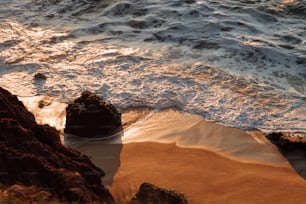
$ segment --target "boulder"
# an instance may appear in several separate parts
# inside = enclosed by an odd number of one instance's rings
[[[34,75],[34,79],[37,80],[46,80],[47,78],[44,74],[40,73],[37,73]]]
[[[45,202],[53,201],[79,203],[114,203],[114,199],[110,193],[102,184],[101,179],[105,174],[103,170],[93,164],[88,157],[75,150],[66,147],[61,143],[58,131],[48,125],[41,125],[37,124],[34,117],[15,96],[0,87],[0,167],[0,202],[2,193],[10,195],[17,196],[15,201],[8,197],[8,202],[20,203]],[[70,105],[74,116],[75,106],[80,106],[78,110],[82,112],[82,109],[88,110],[80,114],[85,119],[91,120],[87,114],[94,117],[100,124],[105,124],[111,130],[106,130],[102,128],[96,130],[95,134],[106,133],[110,133],[121,128],[121,114],[110,104],[105,103],[102,99],[94,94],[85,91],[80,98],[75,100],[74,104]],[[139,204],[152,203],[184,204],[188,203],[183,195],[170,190],[160,188],[148,183],[144,183],[130,203],[135,203]]]
[[[286,151],[290,149],[294,149],[295,150],[300,149],[306,151],[306,140],[305,136],[297,134],[289,135],[291,134],[285,134],[281,132],[273,132],[266,135],[266,137],[282,151]]]
[[[112,104],[106,102],[102,98],[95,94],[88,91],[83,92],[79,98],[75,99],[73,103],[70,103],[66,109],[66,125],[64,131],[66,133],[73,134],[81,137],[94,138],[100,138],[107,137],[117,132],[122,130],[121,115]]]
[[[17,98],[4,89],[0,88],[0,109],[1,107],[0,121],[0,184],[7,186],[11,186],[17,184],[28,186],[36,186],[43,191],[49,192],[55,197],[62,201],[68,202],[89,203],[97,202],[98,203],[112,203],[113,199],[111,195],[101,182],[101,178],[104,174],[103,170],[95,166],[86,155],[82,155],[81,153],[66,147],[61,144],[59,133],[55,129],[47,125],[40,125],[36,123],[32,114],[26,110],[22,103]]]
[[[132,198],[131,204],[146,204],[157,203],[178,204],[188,204],[188,202],[185,198],[183,194],[179,194],[176,192],[172,190],[164,189],[158,187],[152,184],[148,183],[144,183],[140,186],[139,190],[133,199]]]

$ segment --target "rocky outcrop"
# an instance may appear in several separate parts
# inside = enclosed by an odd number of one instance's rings
[[[46,80],[47,78],[44,74],[40,73],[37,73],[34,75],[34,79],[37,80]]]
[[[102,98],[91,92],[85,91],[79,98],[75,99],[73,103],[69,104],[66,110],[66,124],[64,132],[80,136],[89,138],[106,137],[111,135],[121,130],[122,130],[121,115],[112,104],[105,102]]]
[[[160,188],[149,183],[144,183],[140,186],[139,190],[134,198],[132,199],[131,204],[146,204],[157,203],[178,204],[188,204],[188,203],[183,194],[179,194],[174,191]]]
[[[266,137],[282,151],[286,151],[291,149],[296,150],[300,149],[305,151],[306,153],[306,140],[305,136],[299,135],[298,134],[294,135],[287,135],[283,133],[279,132],[274,132],[266,135]]]
[[[28,111],[27,110],[23,104],[23,103],[18,100],[17,96],[13,95],[6,90],[0,87],[0,117],[3,118],[9,118],[17,120],[23,128],[29,128],[36,124],[35,118],[34,118],[33,114]]]
[[[0,88],[0,165],[0,183],[7,186],[11,186],[17,183],[27,186],[35,186],[44,191],[49,192],[60,200],[67,201],[76,201],[80,203],[104,202],[109,203],[113,202],[113,198],[106,188],[101,184],[101,177],[104,176],[104,172],[90,161],[88,157],[61,144],[60,137],[57,131],[53,128],[47,125],[38,125],[35,120],[32,114],[26,110],[24,106],[17,98],[4,89]]]
[[[288,161],[300,176],[306,179],[306,170],[305,166],[306,156],[306,139],[305,135],[299,134],[287,134],[279,132],[274,132],[266,135],[266,136],[278,149],[282,154]]]
[[[101,178],[104,174],[103,170],[95,166],[86,155],[83,155],[79,152],[63,146],[60,140],[60,136],[57,130],[47,125],[41,125],[37,124],[34,117],[16,97],[0,87],[0,179],[0,202],[16,203],[49,202],[102,203],[114,203],[113,197],[101,182]],[[110,129],[100,128],[96,130],[95,134],[106,133],[110,133],[118,130],[121,126],[121,116],[112,105],[105,103],[100,97],[88,92],[84,92],[80,98],[75,100],[74,104],[70,105],[71,110],[70,115],[75,116],[77,110],[82,112],[84,108],[85,110],[79,119],[83,122],[90,116],[96,117],[99,123],[95,123],[91,119],[90,125],[106,123]],[[170,190],[162,189],[147,183],[141,185],[137,194],[130,203],[144,204],[147,203],[154,203],[185,204],[187,202],[183,195]],[[75,122],[72,116],[72,121]]]
[[[0,185],[0,203],[3,204],[22,204],[29,203],[33,204],[48,203],[60,203],[60,200],[56,199],[50,192],[41,190],[39,189],[35,186],[27,186],[16,184],[13,185],[8,187],[4,187]]]

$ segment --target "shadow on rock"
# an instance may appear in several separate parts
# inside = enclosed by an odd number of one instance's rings
[[[131,200],[130,204],[148,204],[157,203],[178,204],[188,204],[188,202],[185,198],[183,194],[180,194],[172,190],[166,189],[161,188],[149,183],[143,183],[140,187],[137,193],[133,199]]]
[[[279,150],[283,155],[289,162],[299,175],[305,179],[306,179],[306,139],[304,136],[298,135],[287,135],[283,133],[277,132],[273,133],[271,133],[265,136],[279,149]]]
[[[84,91],[79,98],[75,99],[72,104],[71,102],[66,109],[66,124],[64,132],[65,132],[65,144],[70,147],[79,151],[89,156],[96,165],[104,169],[105,173],[105,177],[103,179],[104,184],[111,185],[113,181],[113,178],[117,171],[120,165],[120,156],[122,148],[121,139],[123,132],[121,118],[121,114],[114,106],[97,95],[88,91]]]
[[[75,135],[86,138],[106,138],[122,130],[121,115],[117,110],[112,104],[105,101],[97,95],[88,91],[84,91],[79,98],[75,99],[72,104],[71,102],[66,109],[66,125],[64,131],[66,133]]]
[[[21,184],[27,186],[36,186],[49,192],[60,200],[65,201],[83,203],[103,202],[110,203],[114,201],[109,191],[102,185],[101,178],[106,174],[103,170],[94,165],[87,156],[79,152],[66,147],[61,144],[59,133],[53,128],[47,125],[41,125],[37,124],[34,117],[17,98],[4,89],[0,88],[0,165],[0,183],[6,186],[11,186],[15,184]]]

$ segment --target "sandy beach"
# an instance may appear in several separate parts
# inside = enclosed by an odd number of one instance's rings
[[[205,150],[177,147],[173,144],[143,143],[124,144],[120,156],[120,166],[114,177],[113,183],[111,184],[110,189],[114,196],[122,197],[126,194],[130,195],[134,195],[139,185],[144,181],[150,182],[163,187],[175,189],[179,192],[183,192],[190,203],[196,204],[211,203],[301,203],[305,202],[306,197],[305,193],[306,185],[305,181],[300,177],[296,173],[290,166],[286,167],[274,167],[263,165],[241,163],[220,156],[214,153]]]
[[[202,1],[198,0],[141,1],[58,0],[49,1],[37,0],[0,0],[0,88],[5,89],[2,102],[0,91],[0,174],[0,204],[6,190],[9,185],[18,184],[11,189],[24,189],[20,185],[34,185],[30,190],[24,187],[26,196],[46,187],[47,195],[69,202],[90,203],[103,201],[121,203],[127,203],[138,192],[140,185],[145,182],[182,193],[191,204],[231,203],[235,204],[262,203],[306,204],[306,0],[257,1],[251,0]],[[21,202],[31,203],[20,196]],[[23,102],[26,110],[15,98]]]
[[[109,140],[92,141],[67,135],[62,138],[65,144],[89,156],[94,163],[105,171],[106,175],[102,180],[109,189],[117,201],[125,201],[135,195],[141,183],[150,182],[161,187],[173,189],[184,194],[189,202],[193,204],[215,203],[303,203],[306,199],[306,181],[297,173],[295,168],[306,170],[304,162],[299,162],[298,167],[293,167],[283,155],[264,136],[260,131],[253,131],[247,132],[234,128],[227,127],[204,120],[202,117],[173,109],[159,110],[150,110],[143,108],[136,108],[123,112],[122,119],[124,130],[116,137]],[[42,98],[31,98],[22,98],[27,107],[33,112],[39,122],[44,123],[57,124],[59,131],[64,125],[66,104],[54,103],[42,109],[35,106]]]
[[[304,203],[305,199],[306,182],[294,169],[275,147],[262,137],[258,131],[250,134],[240,130],[208,122],[193,115],[184,113],[174,110],[156,111],[151,116],[148,112],[138,111],[130,112],[123,117],[124,121],[132,122],[126,126],[122,138],[111,141],[78,141],[78,143],[70,143],[70,146],[90,156],[93,162],[105,170],[107,176],[101,180],[107,185],[117,201],[122,201],[135,195],[141,183],[150,182],[159,186],[172,189],[184,193],[188,201],[193,204],[214,203]],[[189,139],[185,141],[181,139],[186,135],[188,131]],[[202,139],[194,140],[202,134]]]
[[[159,186],[172,189],[184,193],[189,202],[195,204],[210,203],[303,203],[306,198],[305,192],[306,186],[306,182],[295,171],[289,164],[279,167],[268,165],[244,163],[223,157],[213,152],[202,149],[186,148],[177,147],[175,144],[167,144],[148,142],[122,144],[101,144],[94,142],[81,145],[76,149],[90,156],[90,157],[95,164],[103,168],[106,172],[106,176],[103,180],[118,201],[123,201],[127,198],[131,198],[137,191],[141,183],[146,182],[150,182]]]
[[[94,163],[105,171],[106,175],[102,180],[109,189],[117,201],[125,201],[135,195],[141,183],[150,182],[161,187],[173,189],[184,194],[189,202],[193,204],[214,203],[303,203],[306,199],[306,181],[297,173],[296,168],[300,172],[304,171],[306,167],[301,157],[297,166],[292,166],[288,161],[264,136],[260,131],[252,131],[248,132],[206,121],[202,117],[173,109],[157,110],[150,110],[143,108],[136,108],[123,112],[122,118],[124,129],[117,137],[106,140],[92,141],[67,135],[62,138],[65,144],[89,156]],[[42,109],[34,107],[41,98],[23,98],[23,101],[34,114],[39,122],[46,122],[51,124],[57,124],[59,131],[64,126],[65,116],[65,104],[54,103]],[[39,121],[44,118],[49,120]]]

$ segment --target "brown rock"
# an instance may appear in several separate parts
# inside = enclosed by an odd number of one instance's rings
[[[66,124],[64,132],[76,135],[83,137],[91,138],[106,137],[111,135],[117,132],[122,130],[121,115],[112,104],[105,102],[102,98],[91,92],[86,91],[82,93],[81,97],[78,98],[66,108]]]
[[[16,96],[11,94],[6,90],[0,87],[0,117],[3,118],[8,118],[17,119],[20,124],[25,128],[29,128],[36,124],[36,122],[33,114],[26,110],[26,109],[22,102],[20,102]]]
[[[46,80],[47,78],[44,74],[40,73],[37,73],[34,75],[34,79],[37,80]]]
[[[22,103],[8,92],[0,88],[0,106],[3,114],[0,115],[0,182],[8,187],[18,183],[27,186],[36,186],[43,190],[64,201],[76,201],[80,203],[90,203],[94,202],[103,203],[109,203],[113,202],[113,198],[106,188],[101,184],[101,178],[104,174],[103,170],[97,167],[90,161],[88,157],[76,151],[61,145],[59,133],[53,128],[47,125],[38,125],[35,121],[33,115],[26,110]]]
[[[160,188],[149,183],[144,183],[140,186],[139,190],[134,198],[132,199],[131,204],[147,204],[158,203],[177,204],[188,204],[188,202],[185,198],[183,194],[179,194],[174,191]]]

